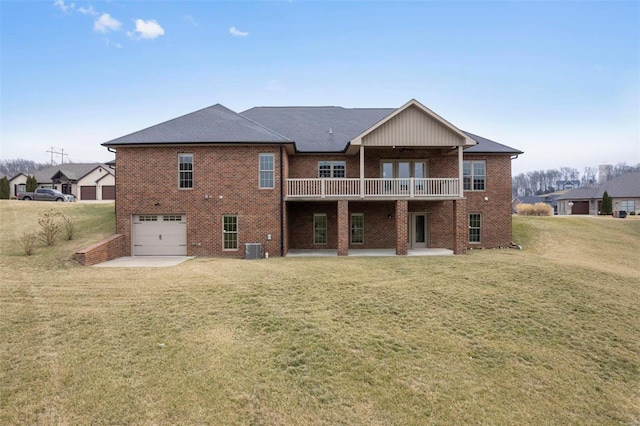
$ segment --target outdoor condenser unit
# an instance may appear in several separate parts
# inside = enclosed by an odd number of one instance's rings
[[[262,250],[261,243],[245,243],[245,259],[260,259]]]

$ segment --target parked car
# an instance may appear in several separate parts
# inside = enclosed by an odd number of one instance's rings
[[[71,202],[75,201],[75,196],[68,194],[64,194],[58,190],[47,188],[39,188],[32,192],[19,192],[16,199],[28,201],[32,200],[39,201],[52,201],[65,202],[63,201]]]

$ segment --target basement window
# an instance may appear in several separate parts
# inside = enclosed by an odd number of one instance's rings
[[[477,213],[470,213],[469,216],[469,243],[481,243],[481,214]]]
[[[351,244],[364,244],[364,213],[353,213],[351,216]]]
[[[327,214],[313,214],[313,233],[314,231],[313,240],[314,244],[327,244]]]
[[[233,215],[224,215],[223,218],[223,250],[238,250],[238,223],[237,216]]]

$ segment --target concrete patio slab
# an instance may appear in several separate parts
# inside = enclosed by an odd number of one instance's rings
[[[129,267],[133,268],[148,267],[169,267],[178,265],[194,257],[186,256],[132,256],[130,257],[122,257],[98,264],[92,266],[95,267],[107,267],[124,268]]]
[[[395,249],[350,249],[347,256],[354,257],[372,256],[379,257],[396,256]],[[286,257],[333,257],[337,256],[337,250],[326,249],[324,250],[290,250],[289,251]],[[421,248],[417,249],[409,249],[407,256],[436,256],[453,255],[453,250],[442,248]]]

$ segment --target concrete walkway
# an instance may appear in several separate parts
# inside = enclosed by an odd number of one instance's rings
[[[122,257],[98,264],[92,266],[95,267],[134,267],[138,268],[143,267],[169,267],[178,265],[194,257],[182,256],[133,256],[131,257]]]

